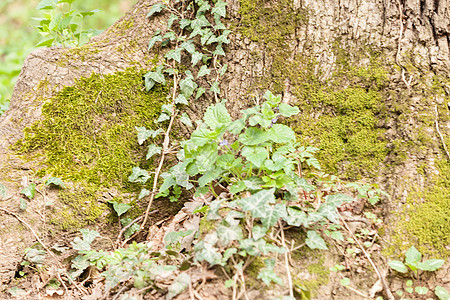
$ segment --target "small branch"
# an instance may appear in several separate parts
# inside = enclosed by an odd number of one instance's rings
[[[371,265],[374,269],[377,274],[377,275],[381,281],[386,294],[389,300],[394,300],[394,297],[387,284],[384,277],[376,266],[372,259],[371,260],[370,256],[361,244],[357,238],[349,228],[347,223],[339,212],[336,210],[338,213],[345,227],[354,240],[355,240],[359,247],[367,258]]]
[[[349,286],[343,286],[346,288],[354,292],[367,299],[372,299],[372,298],[355,289]]]
[[[441,140],[443,147],[448,158],[450,161],[450,155],[448,150],[446,146],[446,144],[442,135],[439,128],[438,117],[438,113],[437,104],[435,107],[436,118],[435,121],[435,126]]]
[[[294,298],[293,288],[293,284],[290,270],[289,263],[289,256],[290,252],[288,251],[286,251],[284,254],[286,271],[287,273],[289,289],[289,294],[291,298]],[[284,232],[282,222],[279,220],[278,222],[281,229],[281,236],[282,244],[285,249],[288,250],[288,248],[286,244]]]

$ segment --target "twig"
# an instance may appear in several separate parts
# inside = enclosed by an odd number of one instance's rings
[[[284,253],[285,261],[285,265],[287,273],[289,289],[289,294],[292,299],[294,297],[293,290],[293,286],[291,274],[289,264],[289,257],[288,257],[290,253],[291,252],[287,251]],[[281,229],[281,236],[282,244],[285,249],[289,249],[288,248],[285,241],[285,237],[284,233],[283,226],[280,220],[278,222]]]
[[[336,210],[340,217],[345,227],[349,233],[356,242],[374,269],[377,274],[377,275],[381,281],[386,294],[389,300],[394,300],[394,297],[387,284],[384,277],[381,274],[381,273],[373,261],[370,257],[370,256],[366,251],[357,238],[353,233],[348,226],[348,225],[340,213]]]
[[[343,286],[346,288],[354,292],[367,299],[373,299],[363,293],[349,286]]]
[[[144,217],[142,216],[139,217],[133,220],[127,225],[121,229],[116,240],[115,245],[119,245],[120,241],[120,240],[122,236],[125,232],[128,229],[134,224],[139,221]],[[149,212],[149,216],[150,215],[154,214],[160,211],[156,209],[156,210]]]
[[[442,143],[444,149],[449,160],[450,160],[450,156],[449,151],[448,151],[443,137],[440,131],[438,121],[438,111],[437,106],[436,104],[435,109],[436,116],[435,123],[436,129],[438,133]]]
[[[65,270],[56,257],[53,253],[44,243],[39,237],[32,227],[27,222],[23,220],[16,214],[5,209],[0,207],[0,210],[14,217],[27,227],[28,227],[38,242],[50,255],[54,260],[56,264],[60,270]],[[87,292],[79,287],[71,278],[68,274],[64,271],[64,274],[71,283],[82,293],[86,295],[87,295]]]

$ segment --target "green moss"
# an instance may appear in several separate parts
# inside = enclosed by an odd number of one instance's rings
[[[394,236],[395,248],[399,249],[403,252],[413,244],[422,254],[437,255],[444,257],[450,256],[450,251],[447,247],[450,243],[450,217],[449,213],[450,209],[450,165],[447,161],[442,161],[437,163],[439,175],[435,176],[430,185],[424,189],[416,188],[411,191],[407,199],[407,203],[400,217],[398,234]]]
[[[378,126],[384,118],[386,95],[382,92],[388,81],[388,74],[382,65],[380,55],[368,49],[353,50],[341,47],[338,40],[334,46],[334,53],[337,59],[337,67],[329,80],[321,80],[321,74],[317,73],[316,62],[301,54],[295,54],[291,46],[296,44],[293,38],[296,31],[306,23],[310,12],[292,7],[292,1],[278,1],[240,0],[241,27],[237,28],[243,36],[261,44],[266,56],[271,58],[271,63],[266,63],[264,75],[257,79],[252,89],[263,91],[269,89],[275,93],[284,93],[287,83],[290,87],[290,93],[294,95],[301,112],[297,117],[288,120],[289,124],[296,132],[300,141],[305,144],[315,146],[321,149],[318,158],[328,172],[339,172],[345,177],[356,179],[366,176],[373,176],[378,172],[380,163],[384,161],[388,151],[384,137],[385,130]],[[254,52],[254,60],[261,60],[262,53]],[[369,61],[366,65],[357,66],[353,61]]]
[[[161,104],[165,101],[166,91],[163,87],[156,87],[149,92],[145,92],[141,71],[129,70],[109,75],[94,74],[90,77],[79,79],[74,86],[66,87],[54,97],[44,104],[42,110],[42,120],[25,129],[25,137],[16,144],[16,149],[30,159],[37,157],[46,157],[37,175],[49,174],[66,180],[81,181],[96,185],[126,187],[130,186],[127,179],[132,167],[139,165],[143,167],[148,167],[149,162],[145,162],[145,147],[138,145],[135,126],[143,126],[152,127],[160,111]]]
[[[59,201],[55,209],[53,216],[50,220],[50,223],[56,225],[63,230],[75,231],[94,223],[105,222],[107,213],[109,210],[108,205],[98,202],[99,194],[97,187],[90,185],[83,186],[80,186],[75,189],[64,189],[59,192]]]
[[[304,293],[309,293],[313,298],[317,293],[318,289],[322,286],[328,284],[330,271],[324,266],[324,259],[323,255],[318,254],[319,257],[317,262],[307,265],[306,269],[312,278],[308,280],[294,276],[293,282],[297,287],[298,290],[303,290]]]

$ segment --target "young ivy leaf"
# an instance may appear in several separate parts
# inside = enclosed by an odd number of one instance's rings
[[[138,200],[140,200],[149,195],[150,195],[150,191],[148,189],[144,188],[142,188],[138,197]]]
[[[203,87],[199,87],[197,90],[197,92],[195,98],[196,99],[197,99],[203,95],[206,91],[207,90]]]
[[[142,169],[138,167],[134,167],[133,166],[131,175],[128,178],[129,181],[132,182],[136,183],[140,183],[144,184],[150,177],[147,171]]]
[[[328,249],[326,245],[324,240],[322,238],[317,232],[313,230],[309,230],[307,233],[307,238],[305,241],[305,242],[310,249],[319,249],[326,250]]]
[[[161,114],[157,120],[155,121],[158,123],[160,123],[170,119],[170,116],[165,113],[161,113]]]
[[[179,25],[181,29],[183,29],[191,24],[191,20],[189,19],[182,19],[181,21],[180,19]]]
[[[189,104],[186,98],[183,94],[179,94],[174,100],[175,104],[180,104],[187,105]]]
[[[226,7],[227,3],[219,0],[216,4],[214,8],[211,11],[211,12],[214,16],[225,17],[226,15]]]
[[[170,50],[170,51],[166,53],[165,57],[168,59],[172,59],[178,62],[179,64],[181,61],[181,48],[176,48],[178,49]]]
[[[184,49],[189,53],[192,55],[196,50],[195,51],[195,47],[194,44],[190,41],[185,41],[187,42],[183,42],[180,47]]]
[[[216,45],[216,49],[213,53],[213,55],[218,55],[225,56],[225,53],[222,47],[222,43],[218,43],[217,47]]]
[[[225,65],[223,65],[219,72],[219,76],[223,76],[225,73],[227,69],[227,65],[228,66],[226,63]]]
[[[80,237],[75,237],[74,242],[71,242],[72,245],[74,250],[81,251],[87,251],[91,250],[91,249],[90,245],[95,238],[100,236],[100,235],[97,231],[93,230],[86,229],[82,229],[79,231],[83,234],[83,239],[79,238]]]
[[[53,0],[41,0],[36,7],[37,10],[51,9],[56,7],[56,2]]]
[[[46,181],[45,185],[48,186],[52,184],[58,186],[62,188],[65,188],[65,185],[61,179],[56,177],[52,177],[50,178]]]
[[[179,85],[180,85],[181,92],[184,94],[187,99],[190,98],[194,91],[198,86],[197,83],[190,78],[189,77],[180,81]]]
[[[156,144],[151,144],[148,149],[148,151],[146,157],[147,160],[151,158],[152,156],[156,154],[160,154],[162,149],[163,148],[155,145]]]
[[[162,42],[163,40],[161,35],[156,35],[152,37],[149,42],[148,46],[148,50],[150,50],[156,43],[157,42]]]
[[[168,28],[170,29],[172,26],[174,21],[178,20],[179,19],[176,15],[175,16],[172,12],[171,15],[169,19],[168,20]]]
[[[213,83],[210,89],[210,91],[215,93],[220,94],[220,91],[219,84],[217,81]]]
[[[7,194],[7,189],[5,185],[4,187],[4,185],[0,183],[0,199],[5,198]]]
[[[166,5],[161,3],[156,3],[158,4],[154,4],[151,8],[148,14],[147,15],[148,18],[152,17],[155,13],[158,13],[162,11],[162,9],[166,8]]]
[[[141,145],[150,137],[154,138],[158,135],[164,131],[162,129],[154,130],[148,130],[144,127],[135,127],[138,133],[137,136],[139,145]]]
[[[185,113],[183,113],[180,118],[180,121],[184,124],[189,127],[192,127],[193,126],[191,120],[187,114]]]
[[[203,55],[203,54],[199,52],[196,51],[192,54],[191,61],[192,66],[198,65],[197,64],[201,59],[202,61]]]
[[[32,183],[31,182],[28,186],[23,189],[20,193],[24,195],[30,199],[30,200],[34,198],[35,194],[35,190],[36,184]]]
[[[206,65],[202,65],[198,72],[197,77],[198,78],[203,76],[208,75],[212,72],[211,71]]]
[[[131,207],[130,205],[123,203],[119,203],[115,201],[108,201],[108,203],[112,204],[115,212],[117,213],[118,217],[119,217],[128,211]]]

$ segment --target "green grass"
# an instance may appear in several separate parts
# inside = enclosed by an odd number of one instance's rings
[[[41,37],[38,31],[31,27],[38,23],[31,18],[38,18],[42,16],[42,12],[34,9],[40,0],[2,0],[0,3],[0,26],[3,30],[0,31],[0,114],[7,109],[14,85],[17,79],[26,56],[33,50],[35,45],[40,41]],[[87,19],[84,27],[103,30],[110,26],[128,10],[133,5],[135,1],[129,0],[99,0],[95,1],[87,0],[78,0],[73,4],[77,10],[85,11],[99,9],[101,10],[93,16]]]

